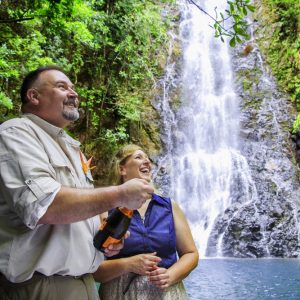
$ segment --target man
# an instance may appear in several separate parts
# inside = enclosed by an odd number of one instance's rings
[[[80,153],[79,142],[71,138],[63,129],[69,123],[78,119],[78,96],[71,81],[58,67],[48,66],[34,71],[28,74],[21,87],[22,112],[24,113],[21,117],[7,121],[0,126],[0,299],[40,299],[44,300],[53,299],[73,300],[98,299],[92,274],[98,269],[103,256],[93,247],[93,238],[100,225],[99,214],[118,206],[124,206],[134,209],[139,208],[154,190],[145,180],[135,179],[121,185],[103,188],[92,188],[92,178],[85,159]],[[115,245],[106,251],[108,256],[116,254],[122,246]]]

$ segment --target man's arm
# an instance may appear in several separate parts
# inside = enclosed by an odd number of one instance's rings
[[[10,205],[12,209],[18,209],[17,214],[28,227],[33,228],[37,224],[63,224],[75,222],[86,219],[118,206],[126,206],[134,209],[140,207],[145,200],[149,198],[149,193],[153,193],[153,189],[146,181],[136,179],[119,186],[92,189],[88,188],[82,188],[68,187],[60,184],[56,179],[55,171],[49,161],[49,157],[40,141],[33,130],[24,123],[2,128],[0,132],[0,185],[2,193],[5,195],[5,201]],[[44,199],[57,193],[51,203],[43,203]]]
[[[124,206],[133,209],[137,209],[149,198],[149,194],[153,193],[153,187],[146,181],[142,179],[133,179],[121,185],[115,186],[91,189],[79,189],[66,187],[62,187],[45,213],[39,220],[38,224],[65,224],[80,221],[97,215],[118,206]]]

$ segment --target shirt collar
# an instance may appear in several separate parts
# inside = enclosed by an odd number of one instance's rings
[[[24,117],[30,120],[41,128],[47,133],[55,140],[59,138],[65,138],[66,141],[75,146],[80,146],[80,142],[74,139],[67,134],[64,129],[55,126],[49,123],[36,115],[30,113],[26,113],[21,116]]]
[[[152,195],[152,200],[162,205],[164,205],[165,202],[163,201],[162,197],[154,193]]]

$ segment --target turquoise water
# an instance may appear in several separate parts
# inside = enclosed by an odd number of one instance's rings
[[[300,259],[204,259],[199,261],[198,267],[184,281],[190,300],[217,300],[221,299],[228,300],[265,300],[269,299],[288,300],[300,300]]]

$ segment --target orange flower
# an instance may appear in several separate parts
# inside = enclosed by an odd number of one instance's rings
[[[88,172],[89,171],[95,168],[97,166],[90,167],[92,159],[92,157],[86,161],[85,160],[82,152],[80,150],[80,158],[83,171],[86,176]]]

